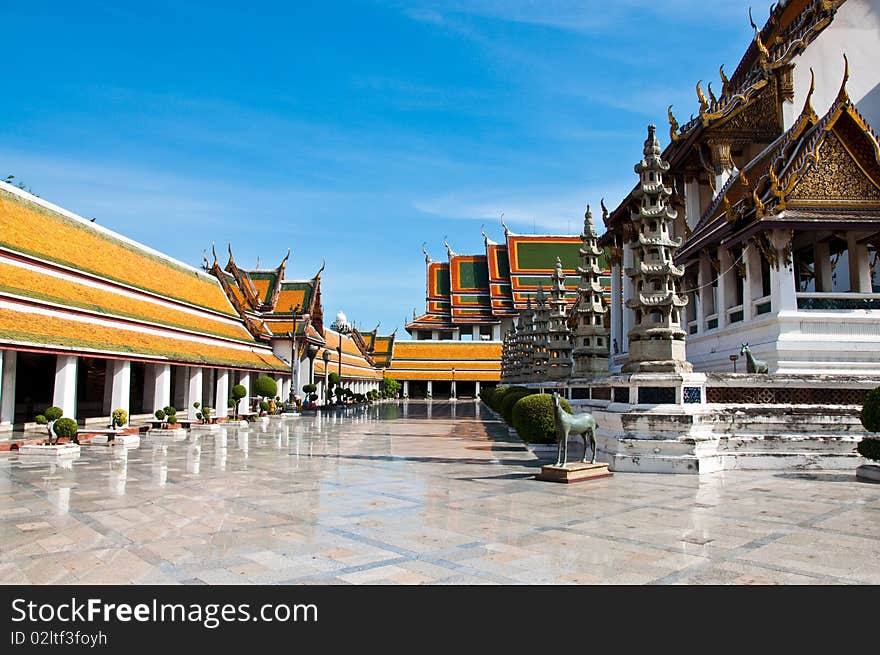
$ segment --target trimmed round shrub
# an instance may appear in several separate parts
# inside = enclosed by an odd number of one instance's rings
[[[237,401],[242,399],[247,396],[248,392],[246,386],[239,384],[232,387],[231,396],[233,400]]]
[[[61,418],[56,420],[53,426],[53,430],[58,438],[63,438],[74,439],[78,432],[78,426],[75,420],[70,418]]]
[[[870,391],[867,396],[860,414],[860,420],[865,429],[870,432],[880,432],[880,387]]]
[[[512,425],[512,410],[516,403],[522,398],[534,394],[534,391],[520,391],[516,391],[508,392],[504,397],[501,404],[500,412],[504,420],[510,425]]]
[[[857,447],[858,453],[867,459],[875,461],[880,461],[880,439],[868,437],[863,439],[858,443]]]
[[[266,398],[275,398],[278,391],[278,386],[275,380],[267,376],[260,376],[253,382],[252,391],[254,395]]]
[[[153,413],[157,420],[162,421],[166,418],[166,413],[164,410],[160,409]]]
[[[166,406],[163,410],[166,415],[176,415],[177,411],[173,406]]]
[[[48,420],[44,415],[40,414],[35,417],[35,423],[39,425],[46,425],[48,424]]]
[[[310,393],[308,397],[309,401],[312,402],[316,402],[320,396],[316,393]]]
[[[268,412],[270,408],[269,402],[265,401],[260,401],[259,406],[261,411]]]
[[[481,389],[480,393],[480,397],[483,402],[491,407],[492,402],[492,398],[495,392],[495,387],[490,387]]]
[[[59,419],[63,416],[63,410],[57,406],[48,407],[42,414],[49,421],[55,421]]]
[[[512,412],[512,424],[522,439],[530,443],[556,443],[552,399],[550,394],[533,394],[521,398],[514,406]],[[572,409],[567,400],[561,399],[561,406],[571,414]]]
[[[234,408],[237,403],[235,399],[229,398],[227,401],[227,407],[230,408]]]
[[[112,412],[112,423],[114,427],[123,427],[126,423],[128,418],[128,414],[126,410],[122,409],[117,409]]]
[[[330,372],[328,376],[328,382],[329,386],[334,387],[339,385],[340,379],[338,373],[334,372]]]
[[[317,391],[317,385],[313,384],[307,384],[302,387],[302,389],[305,394],[309,394],[313,393]]]
[[[519,386],[512,386],[504,385],[496,388],[494,394],[492,395],[490,407],[497,412],[501,413],[502,404],[505,396],[510,393],[518,391],[529,391],[525,387]]]

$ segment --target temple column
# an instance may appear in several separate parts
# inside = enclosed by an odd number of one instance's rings
[[[783,258],[783,252],[789,240],[790,236],[787,231],[779,230],[774,230],[771,235],[772,246],[777,250],[778,268],[771,266],[771,284],[772,306],[776,313],[787,311],[797,311],[797,306],[795,278],[792,265]]]
[[[634,287],[632,278],[625,274],[626,269],[634,268],[634,254],[630,242],[623,245],[623,266],[624,272],[622,278],[623,295],[622,320],[622,332],[620,344],[620,349],[622,353],[629,353],[629,345],[628,336],[630,331],[633,327],[634,311],[625,307],[627,300],[634,297]]]
[[[216,374],[215,405],[215,416],[222,417],[228,416],[229,384],[229,369],[217,369]]]
[[[404,381],[403,384],[403,397],[408,399],[409,395],[409,381]]]
[[[109,415],[112,410],[112,381],[114,364],[112,360],[104,360],[105,364],[105,372],[103,393],[102,406],[102,414]]]
[[[479,399],[479,396],[481,392],[481,385],[479,380],[475,381],[475,398]]]
[[[56,361],[56,367],[53,397],[53,405],[62,409],[64,417],[76,419],[76,396],[78,361],[78,357],[58,355]]]
[[[185,408],[190,419],[195,420],[199,410],[192,406],[195,401],[201,402],[201,398],[203,382],[203,372],[201,367],[187,367],[187,380],[186,389]]]
[[[492,341],[502,341],[501,330],[501,325],[500,323],[497,325],[492,325]]]
[[[432,381],[429,380],[427,383],[427,394],[429,398],[433,398],[433,386]]]
[[[730,283],[730,277],[735,271],[728,271],[731,267],[732,263],[729,250],[719,246],[718,251],[719,264],[717,294],[717,305],[716,309],[719,329],[724,329],[728,324],[728,318],[727,311],[729,304],[729,300],[728,296],[732,290]]]
[[[848,232],[847,237],[849,266],[850,286],[851,292],[866,293],[870,293],[872,289],[870,273],[870,265],[868,256],[867,243],[858,243],[856,232]]]
[[[171,405],[171,368],[169,364],[154,364],[155,377],[153,379],[153,402],[156,409],[163,408]]]
[[[454,379],[451,383],[451,397],[456,398],[457,396],[457,391],[456,382]]]
[[[816,282],[816,292],[829,292],[833,291],[832,272],[829,243],[826,241],[817,241],[814,245],[814,271]]]
[[[130,360],[112,360],[112,380],[111,405],[111,412],[117,409],[122,409],[129,413],[130,407],[131,365]]]
[[[743,299],[742,304],[743,310],[743,322],[748,321],[753,318],[753,289],[752,281],[755,276],[760,277],[760,271],[759,262],[757,270],[755,267],[753,248],[744,245],[743,262],[745,269],[745,274],[744,279],[736,281],[743,285]]]
[[[613,357],[621,351],[622,337],[622,317],[623,311],[621,290],[621,272],[619,263],[612,265],[611,274],[611,334],[612,342],[610,350]]]
[[[250,373],[246,371],[242,371],[239,376],[238,384],[245,387],[246,391],[245,396],[239,402],[239,412],[250,412],[251,402],[250,398],[251,394],[250,387]]]
[[[0,426],[10,426],[14,423],[17,356],[17,352],[10,350],[2,350],[0,354],[0,385]]]

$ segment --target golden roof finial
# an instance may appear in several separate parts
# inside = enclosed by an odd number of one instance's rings
[[[722,96],[726,95],[729,84],[729,80],[726,75],[724,71],[724,65],[722,64],[719,69],[720,77],[722,81]]]
[[[699,111],[700,115],[704,114],[708,109],[708,102],[702,90],[701,85],[701,80],[696,83],[696,91],[699,103],[700,103],[700,109]]]
[[[314,279],[319,279],[321,276],[326,267],[326,261],[323,257],[322,260],[322,265],[314,277]]]
[[[759,31],[756,28],[755,33],[755,40],[756,46],[759,52],[762,66],[766,68],[770,57],[770,53],[762,41]]]
[[[752,198],[755,208],[757,217],[761,218],[765,215],[764,210],[764,206],[757,193],[757,187],[755,187],[752,192]]]
[[[837,98],[837,102],[844,102],[849,100],[848,91],[847,93],[846,85],[849,78],[849,68],[848,59],[845,53],[843,54],[844,62],[844,73],[843,78],[839,92]]]
[[[448,242],[447,236],[444,236],[444,246],[446,247],[447,251],[447,255],[450,257],[455,256],[456,253],[452,250]]]
[[[219,266],[219,262],[218,257],[216,251],[215,243],[213,241],[212,243],[212,253],[214,262],[214,266]]]
[[[500,221],[502,226],[504,230],[505,237],[507,237],[508,236],[510,232],[507,225],[505,224],[504,217],[504,212],[501,213]]]
[[[752,9],[750,6],[748,10],[749,20],[750,24],[753,29],[757,31],[757,27],[755,23],[754,22],[752,15]]]
[[[234,258],[231,246],[231,242],[228,242],[229,263],[230,264],[234,264]]]
[[[481,226],[481,233],[484,239],[484,245],[488,246],[490,240],[485,231],[485,226],[483,223]]]
[[[669,129],[670,141],[676,141],[680,138],[677,133],[679,128],[679,124],[672,113],[672,109],[673,105],[668,106],[668,116],[670,128]]]
[[[717,99],[715,95],[712,90],[711,84],[711,80],[707,85],[707,89],[711,100],[713,105],[717,105]]]
[[[733,222],[736,217],[733,213],[731,204],[726,194],[724,194],[723,201],[725,216],[728,222]]]
[[[811,80],[810,85],[801,114],[802,117],[810,117],[815,122],[819,119],[812,104],[812,99],[815,89],[815,75],[812,67],[810,67]]]
[[[422,249],[423,254],[425,255],[425,259],[426,263],[430,263],[433,261],[432,260],[426,248],[426,242],[423,242]]]
[[[609,213],[607,208],[604,203],[604,198],[600,199],[600,205],[602,210],[603,216],[603,222],[607,223],[608,215]]]

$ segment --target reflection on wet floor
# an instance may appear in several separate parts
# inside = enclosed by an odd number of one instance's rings
[[[139,447],[83,446],[80,458],[54,463],[7,453],[0,455],[0,583],[652,583],[749,583],[880,582],[875,554],[880,531],[880,485],[858,484],[854,476],[840,472],[731,471],[703,477],[627,474],[580,485],[556,485],[532,480],[541,462],[476,402],[410,402],[347,409],[200,436],[178,441],[144,438]]]

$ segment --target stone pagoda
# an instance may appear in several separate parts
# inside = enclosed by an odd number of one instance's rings
[[[574,347],[572,354],[574,364],[573,377],[578,378],[593,377],[609,374],[609,331],[605,326],[605,316],[608,310],[603,301],[603,290],[599,279],[602,272],[599,263],[603,253],[597,244],[597,238],[589,206],[585,214],[584,228],[581,237],[583,245],[580,250],[583,265],[578,268],[580,283],[577,290],[578,296],[575,319],[576,323],[572,337]]]
[[[521,313],[522,321],[522,327],[520,337],[521,349],[520,351],[521,355],[520,360],[521,374],[520,378],[522,382],[530,382],[533,378],[532,360],[534,349],[534,312],[532,305],[531,298],[528,298],[526,309]]]
[[[547,377],[551,380],[563,380],[569,378],[571,374],[571,357],[572,347],[570,337],[571,333],[567,325],[567,310],[565,298],[566,290],[564,284],[565,279],[560,258],[557,256],[555,270],[551,277],[552,283],[550,294],[548,321],[548,338],[547,342],[548,360]]]
[[[547,375],[548,359],[549,313],[543,288],[543,284],[539,282],[536,297],[536,307],[533,320],[532,380],[539,382],[545,380]]]
[[[672,264],[676,250],[681,246],[682,240],[673,236],[674,224],[678,213],[666,204],[673,191],[664,185],[663,176],[669,169],[669,164],[661,159],[661,148],[655,133],[655,125],[649,125],[647,138],[644,144],[644,157],[634,168],[640,177],[640,186],[632,193],[639,208],[631,213],[632,239],[624,246],[632,250],[633,267],[625,269],[625,273],[632,281],[632,297],[626,299],[626,305],[632,312],[632,328],[629,332],[629,359],[622,369],[626,372],[690,372],[692,368],[685,358],[685,332],[681,326],[681,312],[687,303],[687,298],[681,294],[680,285],[684,270]]]

